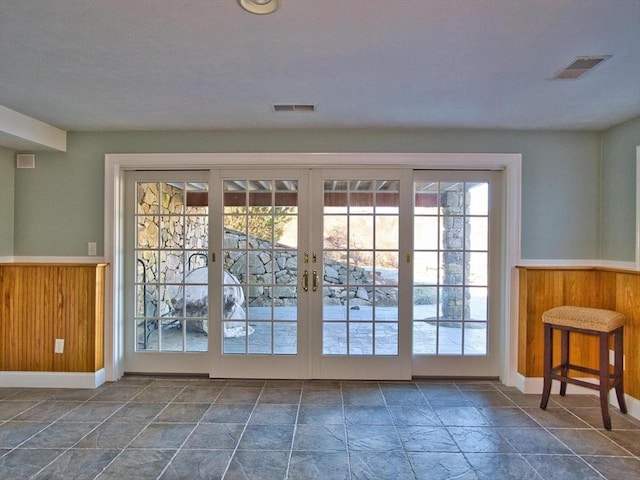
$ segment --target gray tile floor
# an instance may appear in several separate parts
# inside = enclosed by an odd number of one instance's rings
[[[546,412],[539,409],[539,395],[525,395],[494,381],[467,382],[421,381],[409,382],[247,381],[219,381],[206,379],[127,377],[94,390],[0,388],[0,479],[260,479],[512,479],[640,479],[640,421],[613,410],[613,431],[603,431],[597,399],[593,396],[554,396]]]

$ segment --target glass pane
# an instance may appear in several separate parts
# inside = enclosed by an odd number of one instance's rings
[[[370,290],[360,287],[349,289],[349,295],[350,297],[348,303],[349,307],[348,312],[348,316],[351,321],[356,320],[360,321],[363,320],[371,322],[373,319],[373,309],[371,306],[371,301],[364,298],[365,297],[370,298]]]
[[[277,251],[274,255],[275,260],[274,267],[274,275],[276,284],[289,285],[297,285],[297,251],[293,250],[288,251]]]
[[[354,249],[372,249],[374,237],[373,232],[374,223],[373,222],[373,216],[369,215],[351,215],[349,218],[349,248]]]
[[[373,355],[373,327],[372,323],[349,323],[349,355]]]
[[[347,355],[347,324],[343,322],[332,322],[323,324],[323,355]]]
[[[489,205],[488,185],[485,181],[478,183],[466,183],[467,193],[467,200],[466,213],[470,215],[488,215],[488,203]]]
[[[298,217],[294,215],[290,215],[280,214],[275,219],[275,225],[274,229],[275,241],[274,248],[296,248],[298,244]]]
[[[208,325],[206,320],[187,320],[185,322],[187,331],[185,347],[186,351],[199,352],[206,352],[208,349]]]
[[[398,321],[398,288],[386,288],[375,287],[375,319],[379,321]]]
[[[435,322],[419,321],[414,321],[413,328],[413,354],[429,354],[431,355],[436,354],[436,326]]]
[[[376,252],[375,257],[375,283],[379,285],[396,285],[398,282],[398,267],[399,263],[397,251],[385,251],[381,252]]]
[[[159,211],[159,188],[157,183],[153,182],[148,183],[144,182],[137,182],[137,197],[136,214],[157,214]]]
[[[369,285],[373,284],[373,251],[351,251],[349,254],[349,277],[350,275],[349,283],[357,285]]]
[[[462,355],[462,322],[442,322],[439,324],[438,335],[438,353],[445,355],[449,354],[458,355]]]
[[[184,344],[183,325],[180,320],[160,320],[160,351],[184,351]]]
[[[348,244],[348,217],[343,215],[325,215],[323,221],[324,229],[323,227],[324,249],[346,249]]]
[[[416,182],[414,186],[414,214],[419,215],[438,214],[438,182]]]
[[[229,235],[225,230],[230,230],[241,235],[246,235],[247,229],[248,229],[247,220],[248,217],[245,215],[223,215],[223,223],[225,231],[225,236]]]
[[[486,321],[488,320],[488,302],[487,298],[488,292],[488,288],[478,287],[468,288],[466,296],[468,300],[469,308],[465,313],[465,319],[469,320]]]
[[[462,252],[445,252],[447,251],[441,253],[441,266],[442,264],[440,279],[440,283],[446,285],[462,285],[464,280],[464,268],[463,261],[465,257]]]
[[[181,285],[160,285],[160,305],[159,314],[160,316],[183,317],[185,316],[184,293],[184,287]]]
[[[208,249],[208,216],[187,216],[185,219],[185,237],[184,246],[188,249]]]
[[[165,214],[180,214],[184,213],[184,183],[161,183],[161,212]]]
[[[463,313],[464,307],[468,307],[468,303],[466,306],[463,299],[464,289],[460,287],[441,287],[439,290],[439,298],[440,306],[439,310],[441,319],[452,320],[462,320],[464,317]]]
[[[438,248],[438,217],[415,216],[414,221],[414,246],[415,250],[434,250]]]
[[[208,285],[185,285],[185,317],[195,317],[199,318],[208,316]]]
[[[208,184],[204,183],[187,183],[187,203],[186,214],[207,214],[208,210]]]
[[[294,322],[276,322],[274,325],[274,354],[282,354],[293,355],[297,354],[297,324]]]
[[[440,188],[440,200],[441,214],[446,216],[451,215],[463,215],[465,211],[465,196],[464,183],[460,182],[448,183],[442,182]]]
[[[465,283],[469,285],[485,286],[487,283],[488,266],[487,253],[481,252],[465,253],[466,266],[465,267],[467,273],[467,277]]]
[[[224,265],[225,271],[223,279],[223,284],[242,284],[247,282],[247,254],[240,251],[223,251],[225,261]]]
[[[464,338],[464,355],[487,355],[487,323],[474,323],[465,323]]]
[[[413,319],[418,320],[431,319],[436,318],[437,288],[435,287],[414,287],[413,292]]]
[[[222,301],[222,318],[226,320],[242,320],[246,319],[245,302],[245,297],[244,290],[235,276],[225,270],[223,274]]]
[[[467,222],[466,231],[468,248],[472,250],[488,250],[488,217],[468,217]]]
[[[434,285],[438,283],[439,264],[438,257],[438,253],[434,252],[415,252],[414,271],[414,283],[419,284]]]
[[[330,287],[324,289],[323,304],[323,321],[343,321],[347,320],[347,307],[346,290],[341,287]]]
[[[157,320],[144,319],[136,321],[136,351],[157,351],[158,347]]]
[[[248,354],[272,354],[272,323],[267,321],[268,322],[256,322],[252,325],[256,330],[248,338]]]
[[[155,285],[136,285],[136,316],[141,317],[155,317],[159,316],[159,308],[158,287]]]
[[[245,354],[246,352],[247,333],[251,336],[254,332],[254,327],[250,326],[245,322],[241,321],[229,321],[222,324],[223,342],[223,353],[228,354]]]
[[[184,224],[183,217],[179,216],[161,216],[161,240],[160,247],[161,249],[182,248],[184,247]]]
[[[398,355],[398,323],[375,323],[375,351],[376,355]]]
[[[375,241],[375,248],[378,249],[397,250],[399,246],[399,216],[381,216],[379,215],[375,217],[375,229],[376,234]]]
[[[160,250],[160,274],[159,281],[162,283],[183,283],[185,274],[183,260],[184,256],[184,252],[179,250],[166,250],[164,251]],[[205,270],[205,283],[206,281],[206,268]]]
[[[137,241],[136,246],[139,248],[158,248],[159,242],[159,220],[158,216],[137,216],[136,218],[138,235],[137,233]]]
[[[254,287],[249,287],[249,295],[247,299],[247,306],[248,304],[247,312],[248,318],[252,320],[268,320],[272,318],[272,307],[273,291],[272,287],[262,286],[256,286]]]
[[[465,237],[464,233],[465,217],[461,217],[443,216],[442,219],[442,248],[445,250],[461,250],[465,248]]]
[[[135,283],[150,283],[158,281],[158,252],[153,250],[141,250],[136,252],[136,276]]]
[[[191,272],[199,268],[207,267],[208,263],[208,254],[205,250],[200,252],[185,252],[187,259],[187,272]]]

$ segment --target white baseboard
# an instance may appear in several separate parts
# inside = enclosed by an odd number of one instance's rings
[[[93,373],[59,372],[32,372],[4,371],[0,372],[0,387],[39,388],[87,388],[94,389],[105,383],[106,379],[105,369],[101,369]]]
[[[573,268],[579,269],[583,268],[587,269],[596,267],[635,271],[639,269],[635,261],[621,261],[597,259],[520,259],[517,263],[518,266],[526,267]]]
[[[0,256],[0,264],[3,263],[13,263],[14,261],[14,257],[12,256]]]
[[[543,377],[525,377],[518,372],[516,375],[516,387],[522,392],[526,394],[542,394],[543,386]],[[640,420],[640,400],[625,393],[625,400],[628,412],[626,413]],[[598,391],[575,385],[567,384],[567,394],[581,394],[598,395]],[[609,403],[618,409],[619,405],[614,390],[609,391]],[[560,386],[560,381],[553,381],[551,394],[559,394]],[[597,379],[583,378],[584,381],[596,383]]]

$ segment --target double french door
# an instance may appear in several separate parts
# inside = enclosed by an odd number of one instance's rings
[[[341,169],[218,169],[201,172],[129,172],[125,200],[127,206],[125,304],[125,372],[206,373],[214,377],[279,378],[351,378],[404,379],[448,368],[453,359],[458,368],[481,361],[484,375],[497,375],[495,330],[491,325],[491,264],[490,231],[494,216],[489,194],[495,182],[471,174],[464,178],[452,171],[454,178],[406,169]]]

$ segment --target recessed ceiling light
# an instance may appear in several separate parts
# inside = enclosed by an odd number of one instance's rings
[[[610,55],[604,55],[600,56],[581,56],[577,57],[568,65],[559,70],[551,79],[556,80],[577,79],[579,78],[612,56]]]
[[[280,0],[238,0],[238,4],[246,11],[254,14],[263,15],[270,14],[274,12],[279,8]]]

